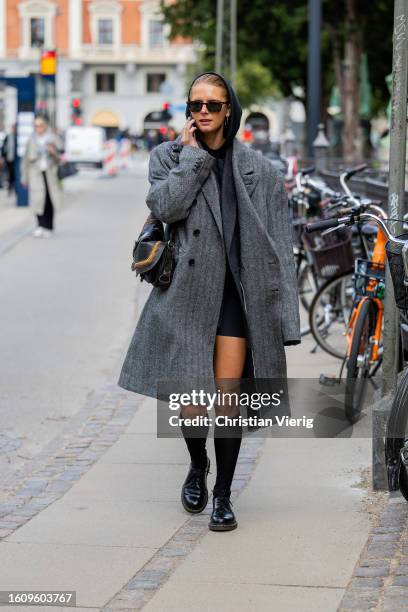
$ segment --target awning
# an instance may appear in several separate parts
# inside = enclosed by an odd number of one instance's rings
[[[114,128],[119,128],[119,119],[115,113],[109,110],[102,110],[95,113],[91,121],[92,125],[109,128],[109,127]]]

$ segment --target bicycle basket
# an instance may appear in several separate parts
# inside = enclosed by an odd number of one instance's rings
[[[404,282],[405,274],[403,256],[402,254],[403,244],[396,244],[390,241],[385,244],[385,248],[389,264],[394,290],[395,299],[397,307],[402,310],[408,310],[408,286],[406,286]],[[397,236],[397,238],[404,241],[408,241],[408,232]]]
[[[384,298],[385,289],[385,285],[384,281],[385,277],[385,264],[359,258],[356,259],[353,277],[355,294],[361,296],[376,297],[382,299]]]
[[[324,279],[352,270],[354,262],[353,251],[351,240],[351,228],[339,228],[341,229],[323,236],[317,232],[310,234],[303,233],[303,239],[305,247],[311,256],[316,273]]]

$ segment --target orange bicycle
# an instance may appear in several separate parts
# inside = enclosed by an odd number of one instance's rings
[[[368,380],[373,377],[380,367],[382,360],[383,301],[385,289],[385,266],[386,256],[385,245],[388,239],[382,225],[379,226],[370,260],[359,258],[355,260],[353,279],[354,289],[354,299],[345,333],[346,343],[346,353],[341,370],[347,364],[347,371],[345,389],[345,411],[347,419],[353,424],[359,419],[364,400]],[[305,229],[309,232],[324,230],[323,234],[364,221],[380,219],[386,221],[386,214],[381,208],[370,201],[359,202],[350,192],[349,201],[353,206],[347,210],[350,214],[345,217],[325,220],[307,225]]]

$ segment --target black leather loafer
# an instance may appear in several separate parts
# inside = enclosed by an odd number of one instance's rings
[[[181,496],[182,504],[185,510],[191,513],[198,513],[203,511],[207,504],[208,500],[207,477],[210,467],[210,460],[207,456],[207,466],[204,468],[197,468],[190,464],[190,468],[185,481],[182,487]]]
[[[215,531],[226,531],[235,529],[237,526],[237,521],[231,507],[232,503],[227,495],[217,495],[213,497],[213,512],[212,512],[209,524],[209,529]]]

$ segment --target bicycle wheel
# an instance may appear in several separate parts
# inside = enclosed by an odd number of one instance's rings
[[[408,461],[408,367],[402,373],[398,383],[386,428],[385,453],[389,490],[391,491],[399,489],[408,502],[408,479],[407,468],[404,461]]]
[[[313,271],[312,267],[307,261],[303,261],[300,267],[298,274],[298,287],[299,297],[302,305],[307,312],[309,311],[313,298],[317,291],[318,287]]]
[[[352,425],[359,419],[361,412],[370,371],[370,364],[373,347],[371,340],[375,331],[377,311],[372,300],[368,299],[363,302],[357,316],[352,337],[350,353],[347,363],[347,372],[345,388],[345,409],[346,417]]]
[[[352,277],[354,272],[350,271],[334,277],[330,279],[319,289],[312,302],[309,313],[309,322],[311,331],[316,342],[324,351],[333,356],[343,360],[346,354],[347,346],[345,335],[346,328],[353,305],[354,295],[353,279]]]

